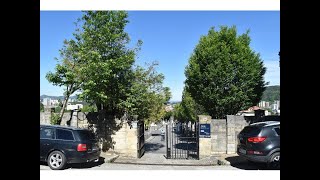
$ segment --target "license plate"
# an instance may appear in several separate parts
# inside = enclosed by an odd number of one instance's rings
[[[245,154],[246,154],[246,150],[245,150],[241,148],[239,150],[240,153]]]

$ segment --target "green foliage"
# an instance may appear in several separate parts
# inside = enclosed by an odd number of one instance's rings
[[[223,118],[229,114],[236,114],[239,110],[244,109],[257,104],[261,99],[266,84],[263,77],[266,71],[259,54],[255,53],[249,46],[250,42],[249,31],[241,35],[237,35],[237,31],[235,26],[230,28],[223,26],[218,32],[213,28],[211,28],[206,36],[202,36],[198,44],[195,48],[189,60],[189,63],[185,70],[186,79],[185,83],[186,87],[186,91],[190,94],[197,104],[201,105],[213,118]]]
[[[56,113],[60,113],[62,108],[63,107],[58,106],[56,108],[55,106],[54,112]]]
[[[184,89],[181,103],[175,106],[175,119],[176,119],[181,122],[188,122],[186,121],[196,122],[198,118],[198,115],[206,115],[205,109],[200,105],[196,103],[188,92]]]
[[[128,33],[125,32],[125,27],[128,22],[128,13],[124,11],[86,11],[76,24],[78,28],[75,32],[73,40],[65,41],[64,47],[61,51],[63,61],[56,66],[56,73],[48,73],[47,79],[55,85],[66,86],[67,90],[65,96],[68,98],[76,89],[80,93],[78,98],[87,102],[93,102],[96,106],[96,110],[86,106],[81,111],[105,110],[108,115],[120,117],[126,113],[130,115],[139,115],[139,119],[143,119],[148,123],[152,121],[158,121],[165,116],[165,104],[171,97],[170,88],[161,86],[165,76],[156,72],[155,67],[158,63],[153,63],[145,69],[139,66],[134,67],[136,56],[143,42],[139,40],[135,48],[129,48],[130,39]],[[65,108],[65,100],[63,104]]]
[[[267,86],[265,91],[263,92],[262,101],[275,102],[273,101],[280,100],[280,86]]]
[[[44,106],[40,101],[40,112],[44,112]]]
[[[163,82],[164,78],[163,74],[156,73],[155,67],[159,64],[156,62],[151,63],[153,64],[148,65],[147,70],[140,66],[137,66],[132,72],[130,83],[131,84],[129,93],[127,94],[127,98],[123,105],[128,113],[132,115],[138,115],[139,119],[144,119],[146,124],[159,121],[165,116],[165,106],[166,102],[168,102],[171,97],[171,93],[169,87],[163,87]]]
[[[51,113],[51,117],[50,121],[51,125],[58,125],[59,124],[60,116],[59,114]]]
[[[128,45],[130,41],[129,35],[125,31],[125,27],[128,22],[127,18],[128,16],[127,12],[123,11],[89,11],[84,13],[83,17],[79,21],[82,25],[80,30],[75,33],[75,37],[78,41],[78,45],[81,50],[79,54],[81,61],[86,65],[81,67],[81,74],[83,75],[82,94],[79,95],[79,98],[87,101],[94,101],[97,105],[98,110],[105,109],[109,115],[117,115],[121,116],[124,112],[123,104],[126,100],[127,94],[130,90],[130,86],[129,82],[131,73],[131,68],[135,60],[136,52],[140,47],[142,41],[138,41],[137,48],[135,49],[129,49]]]
[[[174,116],[174,111],[167,111],[169,112],[165,112],[165,114],[163,118],[166,120],[169,120],[171,116]]]
[[[61,120],[65,111],[69,97],[75,92],[80,89],[80,88],[83,81],[81,70],[80,72],[82,66],[81,61],[79,55],[79,48],[75,40],[65,40],[62,49],[60,49],[60,58],[55,59],[59,62],[58,63],[55,68],[55,72],[48,72],[46,75],[46,79],[52,84],[57,86],[61,86],[65,87],[64,90],[64,99],[62,105],[61,111],[59,115],[59,122],[61,122]],[[60,101],[59,104],[60,106]]]
[[[83,112],[97,112],[97,109],[95,105],[84,105],[82,109],[80,110]]]

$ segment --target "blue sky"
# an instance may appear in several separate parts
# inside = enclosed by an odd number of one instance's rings
[[[217,31],[221,25],[236,26],[239,34],[244,33],[248,28],[250,31],[251,43],[250,45],[253,50],[260,53],[261,58],[268,69],[264,79],[271,85],[280,85],[280,73],[278,53],[280,49],[280,11],[129,11],[129,23],[126,28],[126,30],[131,38],[131,45],[135,44],[139,38],[144,42],[138,58],[136,64],[142,65],[146,62],[158,61],[160,64],[156,70],[165,75],[164,85],[170,87],[173,96],[171,101],[181,100],[182,93],[185,78],[184,73],[185,66],[188,64],[188,60],[201,35],[206,35],[211,26],[215,26]],[[59,56],[59,50],[62,46],[63,39],[71,39],[75,28],[74,23],[78,17],[81,17],[82,12],[78,11],[40,11],[40,95],[63,95],[63,88],[51,85],[45,78],[45,74],[49,71],[53,71],[56,63],[54,58]]]

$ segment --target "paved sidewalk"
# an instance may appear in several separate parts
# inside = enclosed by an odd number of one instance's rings
[[[102,152],[100,155],[100,159],[101,159],[106,163],[111,163],[119,157],[119,155],[112,153],[106,153]]]
[[[247,163],[247,160],[245,158],[241,157],[236,154],[222,154],[218,156],[218,161],[219,165],[225,165],[238,164]]]
[[[190,160],[184,159],[166,159],[164,155],[163,154],[145,153],[140,159],[121,156],[114,160],[113,163],[118,164],[127,164],[146,165],[160,165],[179,166],[209,166],[218,165],[218,158],[214,156],[209,157],[200,159],[201,160],[188,159]]]

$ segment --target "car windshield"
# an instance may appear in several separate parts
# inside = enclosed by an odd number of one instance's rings
[[[82,131],[78,131],[79,136],[81,140],[95,140],[95,136],[91,131],[85,130],[80,130]]]

